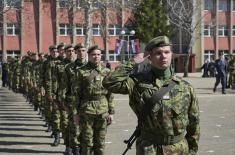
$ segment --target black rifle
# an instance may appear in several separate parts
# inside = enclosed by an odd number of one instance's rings
[[[123,155],[125,155],[130,148],[131,150],[131,148],[133,144],[137,138],[138,136],[139,138],[140,132],[140,128],[139,130],[138,125],[135,130],[131,136],[128,140],[124,140],[124,143],[127,144],[127,148],[125,150],[122,154]]]
[[[161,87],[158,91],[155,91],[149,100],[148,104],[144,104],[143,108],[140,113],[141,117],[138,118],[138,124],[134,132],[128,140],[124,140],[124,143],[127,144],[127,148],[125,150],[122,155],[125,155],[128,150],[132,148],[131,147],[135,141],[140,135],[140,126],[141,122],[143,122],[147,117],[151,110],[155,104],[157,102],[162,99],[162,97],[174,87],[176,83],[175,82],[171,80],[169,84],[166,86]]]

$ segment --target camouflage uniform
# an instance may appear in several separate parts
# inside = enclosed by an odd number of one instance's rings
[[[76,125],[74,125],[74,120],[73,116],[76,114],[77,108],[76,110],[74,103],[75,105],[74,97],[71,92],[72,84],[73,86],[74,82],[75,69],[77,69],[84,65],[84,63],[81,63],[78,59],[74,62],[70,63],[66,65],[62,76],[62,82],[60,85],[59,91],[58,92],[58,96],[60,96],[61,105],[63,109],[63,116],[61,124],[63,128],[62,129],[63,136],[65,144],[67,149],[71,147],[72,148],[74,148],[80,146],[80,141],[77,140],[79,133]]]
[[[47,122],[48,120],[49,125],[53,125],[52,113],[53,107],[55,108],[56,106],[54,102],[56,99],[57,88],[58,88],[57,82],[56,71],[57,59],[50,56],[49,56],[47,60],[44,63],[43,69],[45,69],[44,75],[43,78],[45,83],[44,84],[45,94],[47,101],[46,106],[45,104],[46,117]],[[50,132],[50,129],[49,130]]]
[[[194,90],[190,84],[172,74],[170,67],[163,70],[157,69],[156,67],[150,66],[149,70],[145,70],[144,72],[134,73],[132,71],[136,63],[127,62],[129,63],[117,67],[115,71],[105,78],[103,82],[104,87],[114,93],[129,94],[130,99],[129,104],[130,106],[137,116],[138,120],[145,119],[144,121],[138,122],[140,129],[140,135],[137,139],[136,146],[136,155],[177,155],[190,154],[194,155],[198,150],[198,144],[200,132],[199,123],[199,111],[198,102]],[[147,116],[143,118],[141,113],[145,104],[147,104],[154,92],[158,90],[163,86],[167,86],[171,80],[177,84],[159,101],[157,101]],[[152,42],[152,46],[156,47],[158,41],[157,37],[154,44]]]
[[[76,83],[74,88],[73,86],[73,91],[74,91],[79,102],[78,108],[78,112],[81,118],[80,123],[81,132],[82,140],[81,147],[82,145],[82,155],[91,155],[93,150],[95,155],[103,155],[105,147],[105,137],[107,129],[107,118],[109,114],[114,114],[114,105],[113,98],[112,94],[108,91],[102,86],[102,82],[104,78],[110,71],[110,70],[100,65],[96,66],[89,61],[88,64],[79,69],[76,73]],[[95,69],[98,73],[94,78],[94,79],[90,81],[86,81],[86,78],[91,75]]]
[[[235,57],[233,57],[229,62],[228,66],[229,76],[229,87],[232,86],[232,89],[235,85]]]
[[[19,90],[19,86],[20,82],[19,77],[20,79],[20,64],[19,59],[16,59],[13,64],[12,70],[13,69],[12,84],[12,89],[14,92],[18,92]]]

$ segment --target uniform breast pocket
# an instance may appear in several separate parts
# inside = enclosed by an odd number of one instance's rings
[[[185,131],[186,127],[188,124],[188,110],[189,100],[188,95],[184,95],[184,96],[177,97],[179,98],[173,102],[171,107],[172,117],[172,122],[174,133],[175,135],[183,133]]]

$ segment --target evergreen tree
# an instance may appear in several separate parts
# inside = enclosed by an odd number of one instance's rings
[[[167,11],[165,3],[163,0],[140,0],[140,4],[134,13],[134,23],[136,26],[136,33],[137,37],[141,40],[141,42],[147,43],[151,39],[160,35],[167,35],[169,38],[171,34],[171,29],[168,18],[167,13]]]

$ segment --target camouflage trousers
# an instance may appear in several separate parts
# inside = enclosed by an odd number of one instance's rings
[[[51,126],[52,124],[52,102],[51,102],[47,100],[46,101],[44,105],[45,116],[46,122],[50,124]]]
[[[59,105],[57,101],[53,101],[52,106],[52,111],[51,115],[52,119],[52,129],[54,133],[60,132],[61,131],[60,122],[60,115],[61,117],[60,112],[61,110]]]
[[[61,118],[61,123],[63,136],[65,143],[65,145],[70,147],[73,148],[80,148],[80,132],[79,125],[76,120],[77,115],[75,114],[77,113],[76,108],[75,108],[71,106],[66,106],[65,109]]]
[[[82,155],[91,155],[92,153],[95,155],[104,155],[105,147],[105,138],[107,130],[107,113],[99,115],[87,114],[81,114],[80,126],[81,128],[81,134],[82,140],[81,138]]]
[[[144,139],[138,138],[136,144],[136,155],[188,155],[189,153],[189,149],[188,144],[186,139],[184,139],[180,141],[179,142],[172,145],[156,145],[151,142],[147,140],[142,140]]]

